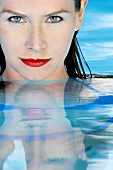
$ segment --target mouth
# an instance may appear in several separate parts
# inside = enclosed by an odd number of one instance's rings
[[[23,120],[25,121],[32,120],[45,120],[50,119],[50,118],[48,114],[45,110],[46,109],[39,109],[32,108],[28,109],[24,109],[22,110],[24,118]]]
[[[40,67],[47,64],[51,59],[33,59],[29,58],[25,59],[24,58],[20,58],[21,61],[26,65],[32,67]]]

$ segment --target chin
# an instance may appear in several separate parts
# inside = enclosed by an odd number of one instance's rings
[[[46,75],[45,77],[43,76],[39,77],[41,76],[34,76],[30,75],[32,76],[27,77],[29,76],[22,77],[26,80],[31,81],[39,81],[47,79]]]

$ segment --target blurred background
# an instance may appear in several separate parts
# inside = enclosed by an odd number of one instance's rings
[[[85,13],[83,24],[80,31],[79,32],[77,37],[82,51],[85,58],[89,65],[91,69],[93,74],[104,74],[113,75],[113,0],[108,1],[106,0],[89,0],[87,6]]]

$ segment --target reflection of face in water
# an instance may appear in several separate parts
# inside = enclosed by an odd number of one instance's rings
[[[83,155],[84,149],[83,142],[83,136],[78,128],[74,129],[71,125],[70,121],[66,117],[66,113],[64,109],[64,89],[66,90],[65,83],[63,82],[55,84],[45,84],[47,85],[41,84],[36,85],[34,84],[26,84],[22,86],[18,85],[11,85],[12,93],[9,87],[6,91],[7,95],[6,96],[6,105],[11,103],[15,108],[10,111],[4,110],[6,121],[2,127],[2,132],[6,135],[8,135],[14,139],[16,138],[22,141],[23,148],[25,153],[25,157],[27,166],[27,170],[35,170],[38,168],[42,170],[44,169],[51,170],[55,169],[68,170],[75,170],[74,166],[79,155]],[[11,100],[8,100],[9,95]],[[70,84],[66,84],[68,86]]]
[[[10,132],[10,136],[13,136],[13,140],[16,136],[21,139],[24,148],[26,161],[28,170],[36,170],[37,167],[42,170],[45,169],[51,170],[55,169],[68,170],[74,169],[74,165],[78,156],[83,153],[84,147],[82,142],[83,136],[78,128],[74,129],[71,126],[70,121],[66,117],[66,113],[64,109],[64,93],[65,83],[61,83],[55,84],[48,84],[44,85],[44,84],[39,85],[31,84],[26,84],[18,89],[18,86],[10,86],[14,88],[15,94],[12,94],[13,102],[13,106],[17,107],[17,111],[15,108],[9,112],[5,111],[6,120],[8,115],[10,115],[10,120],[8,124],[4,124],[6,129],[4,132],[7,136]]]
[[[26,124],[32,127],[33,126],[38,128],[39,127],[43,127],[40,129],[44,130],[45,128],[52,127],[52,132],[54,128],[58,128],[62,127],[67,128],[64,123],[67,121],[71,128],[70,121],[65,117],[67,116],[64,107],[79,105],[81,101],[79,96],[82,89],[82,85],[76,82],[72,81],[68,81],[65,87],[65,81],[61,81],[56,83],[28,84],[26,84],[21,87],[19,87],[19,90],[17,84],[14,88],[12,85],[13,90],[15,93],[12,101],[12,105],[18,108],[18,110],[14,110],[14,112],[13,116],[15,116],[21,120],[21,125],[25,125]],[[57,122],[57,126],[55,126],[56,124],[56,120]],[[65,91],[65,96],[64,93],[64,89]],[[9,94],[10,98],[12,97]],[[15,87],[16,90],[14,90]],[[49,129],[50,132],[50,128]]]
[[[13,152],[14,148],[14,144],[12,140],[8,141],[7,140],[5,141],[1,139],[1,135],[0,138],[0,170],[3,170],[4,160]],[[5,121],[4,109],[5,101],[5,93],[6,95],[5,88],[5,83],[2,81],[0,81],[0,130],[1,132],[1,127],[2,127]]]
[[[4,109],[5,99],[5,85],[3,81],[0,81],[0,105],[1,103],[0,108],[0,125],[1,127],[4,122],[5,118],[3,110]]]

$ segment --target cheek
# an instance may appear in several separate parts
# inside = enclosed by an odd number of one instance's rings
[[[26,33],[26,29],[20,28],[19,28],[16,26],[11,26],[11,25],[6,23],[5,25],[3,21],[2,27],[0,29],[0,39],[4,42],[2,43],[7,43],[8,45],[9,41],[11,45],[12,43],[14,46],[18,43],[15,42],[20,42],[21,40],[21,44],[22,43],[26,34],[24,33]]]
[[[49,43],[50,41],[49,45],[50,49],[55,53],[53,54],[57,54],[61,56],[66,57],[67,54],[69,50],[72,40],[74,34],[74,30],[73,27],[65,27],[63,28],[58,31],[55,32],[57,33],[51,34],[51,37],[49,37]]]
[[[16,53],[16,54],[21,51],[19,50],[22,49],[24,41],[24,37],[22,33],[22,31],[16,31],[9,28],[8,30],[8,28],[4,26],[5,27],[2,26],[1,30],[0,28],[0,42],[4,52],[5,56],[9,56]]]

